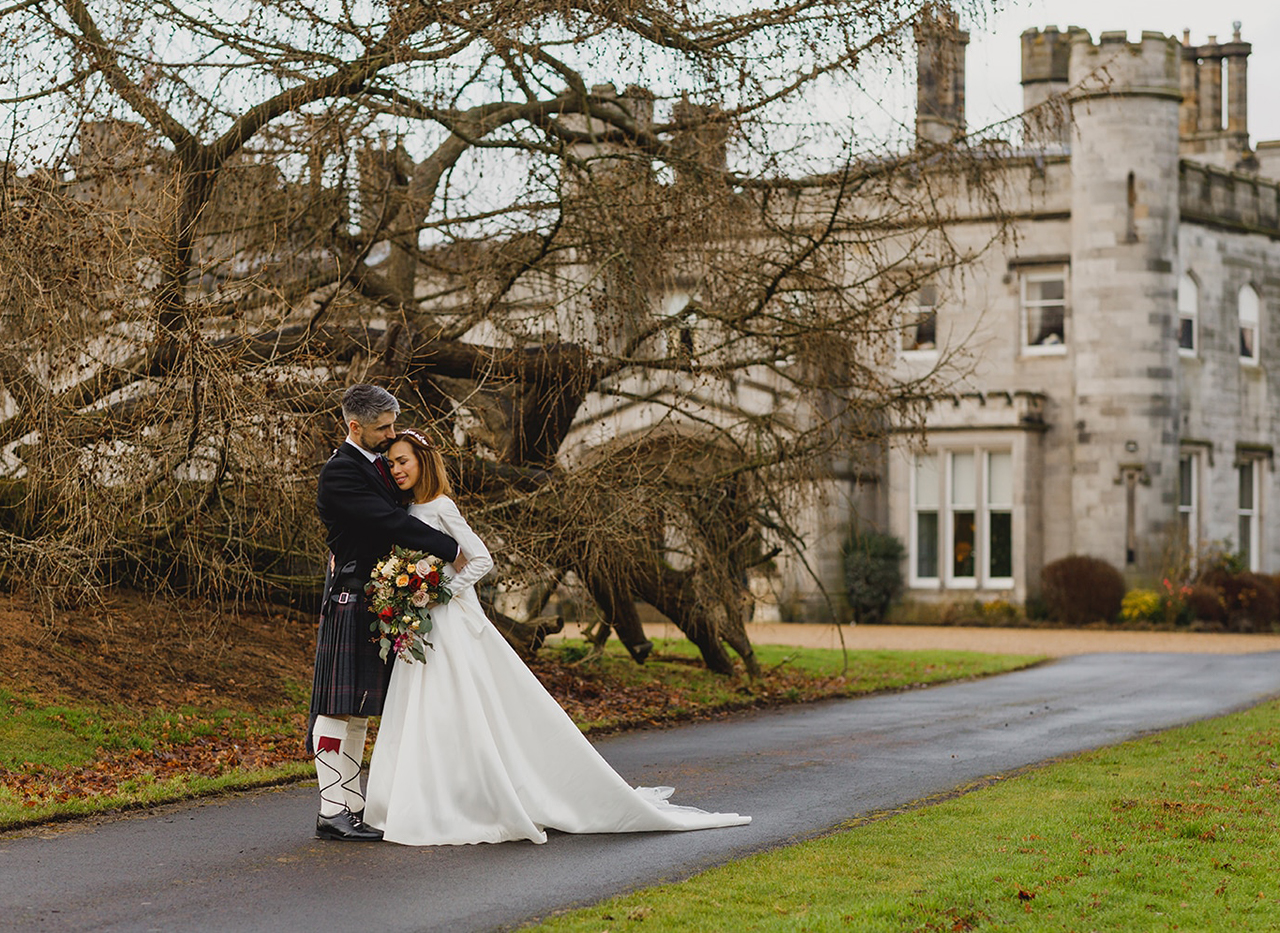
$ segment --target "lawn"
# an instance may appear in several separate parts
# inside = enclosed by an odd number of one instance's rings
[[[651,931],[955,931],[1008,928],[1026,931],[1280,930],[1280,852],[1276,826],[1280,808],[1280,702],[1272,701],[1251,710],[1100,750],[1004,779],[943,803],[845,827],[828,836],[726,865],[680,883],[644,890],[537,924],[540,933]]]

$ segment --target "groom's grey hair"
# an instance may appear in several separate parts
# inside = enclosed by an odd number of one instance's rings
[[[346,389],[342,401],[342,409],[344,424],[354,420],[364,424],[371,424],[381,415],[388,412],[399,414],[400,410],[399,404],[392,394],[382,387],[369,384],[356,384]]]

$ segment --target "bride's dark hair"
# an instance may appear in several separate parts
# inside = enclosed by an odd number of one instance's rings
[[[397,432],[395,442],[407,442],[413,450],[420,469],[419,482],[410,492],[414,501],[426,502],[443,495],[452,495],[452,489],[444,462],[437,446],[424,434],[414,429],[402,429]]]

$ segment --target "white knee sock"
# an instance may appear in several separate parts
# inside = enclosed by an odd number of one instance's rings
[[[344,767],[342,787],[347,808],[354,813],[360,813],[364,809],[365,801],[360,782],[360,775],[366,738],[368,719],[364,717],[353,717],[347,720],[346,738],[343,747]]]
[[[347,806],[343,789],[345,778],[349,768],[344,765],[346,759],[343,746],[346,740],[348,724],[344,719],[321,715],[316,718],[312,735],[318,781],[320,789],[320,812],[322,816],[335,816]]]

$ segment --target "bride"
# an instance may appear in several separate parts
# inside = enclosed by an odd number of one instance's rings
[[[410,845],[451,845],[524,839],[545,843],[547,827],[576,834],[700,829],[749,823],[750,817],[673,805],[666,800],[672,788],[632,788],[608,765],[484,615],[473,586],[493,567],[493,558],[448,495],[451,490],[440,454],[423,434],[404,429],[388,451],[392,476],[400,488],[413,496],[410,514],[453,536],[460,544],[459,568],[449,582],[452,600],[431,610],[433,625],[426,663],[396,660],[369,771],[364,822],[383,831],[385,840]]]

